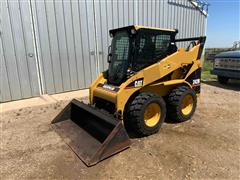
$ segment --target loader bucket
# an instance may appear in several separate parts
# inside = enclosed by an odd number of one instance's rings
[[[64,140],[68,145],[75,153],[87,166],[91,166],[108,157],[129,147],[130,145],[130,140],[126,131],[122,124],[122,122],[109,115],[98,110],[75,99],[73,99],[57,116],[52,122],[52,125],[55,130]]]

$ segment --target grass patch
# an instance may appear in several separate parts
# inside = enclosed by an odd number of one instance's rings
[[[215,80],[217,79],[216,75],[212,75],[210,72],[213,68],[213,63],[214,62],[210,61],[205,60],[203,66],[201,76],[202,80]]]

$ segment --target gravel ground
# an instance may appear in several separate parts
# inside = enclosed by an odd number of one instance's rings
[[[206,82],[202,87],[202,93],[199,99],[197,111],[191,120],[183,123],[164,123],[159,133],[149,137],[132,139],[133,144],[129,149],[103,161],[95,166],[88,168],[83,164],[55,132],[50,128],[50,122],[68,102],[63,101],[53,104],[31,108],[26,108],[1,114],[1,152],[0,161],[1,179],[92,179],[184,179],[240,179],[240,91],[239,83],[234,82],[227,86],[219,86],[217,82]]]

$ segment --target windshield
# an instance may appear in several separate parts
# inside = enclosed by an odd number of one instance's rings
[[[109,65],[108,79],[110,83],[118,85],[119,84],[120,84],[125,77],[127,71],[128,65],[129,50],[130,44],[130,39],[129,35],[127,31],[121,31],[114,34],[114,36],[112,42],[111,50],[112,58],[111,56],[111,61]]]

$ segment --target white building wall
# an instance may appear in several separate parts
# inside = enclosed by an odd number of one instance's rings
[[[92,81],[96,78],[97,74],[107,68],[107,49],[111,42],[109,35],[109,30],[115,28],[136,24],[141,25],[175,29],[180,30],[176,38],[193,37],[205,35],[206,17],[203,13],[188,0],[78,0],[59,0],[55,1],[51,0],[30,0],[26,1],[6,0],[1,2],[0,50],[1,54],[1,78],[0,101],[2,102],[31,97],[46,93],[51,94],[80,89],[88,87]],[[187,44],[182,43],[178,46],[186,46]]]

